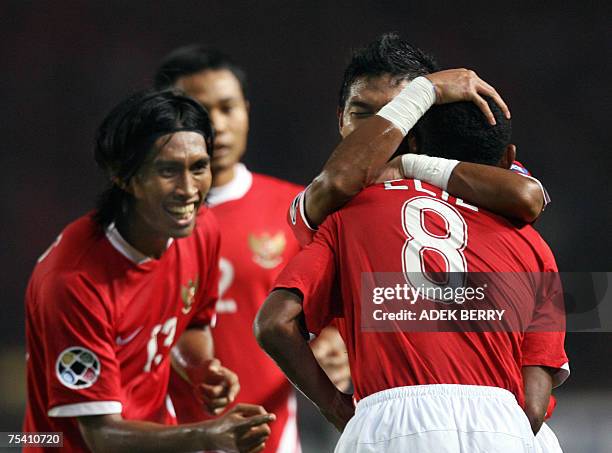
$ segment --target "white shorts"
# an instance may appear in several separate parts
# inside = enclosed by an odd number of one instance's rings
[[[440,385],[423,385],[394,388],[373,394],[363,399],[357,404],[355,416],[348,423],[335,449],[336,453],[492,453],[535,453],[534,438],[528,419],[511,392],[495,387],[444,384]]]
[[[562,449],[556,436],[550,427],[545,423],[543,424],[535,437],[535,449],[536,453],[562,453]]]

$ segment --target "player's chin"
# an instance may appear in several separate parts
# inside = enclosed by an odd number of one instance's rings
[[[182,238],[190,236],[195,228],[196,224],[197,217],[198,216],[194,215],[192,220],[188,223],[179,225],[172,225],[169,229],[169,236],[175,238],[175,239]]]
[[[230,150],[230,151],[226,153],[222,153],[214,154],[211,161],[211,170],[213,174],[217,172],[226,170],[232,167],[239,162],[242,154],[234,150]]]

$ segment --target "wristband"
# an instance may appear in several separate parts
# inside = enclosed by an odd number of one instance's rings
[[[447,191],[448,182],[453,171],[460,161],[424,155],[409,154],[405,154],[401,156],[402,170],[405,178],[410,179],[417,179],[441,188]]]
[[[436,102],[436,95],[434,85],[427,78],[420,76],[408,83],[396,97],[380,109],[377,115],[386,119],[400,129],[405,137],[408,132],[431,106]]]

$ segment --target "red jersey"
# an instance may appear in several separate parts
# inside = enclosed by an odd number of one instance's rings
[[[275,288],[297,288],[303,295],[303,307],[307,328],[316,334],[336,316],[348,350],[356,399],[393,387],[426,384],[459,384],[493,386],[507,389],[515,394],[519,403],[523,402],[521,366],[534,360],[542,365],[560,369],[568,363],[563,346],[564,334],[536,333],[545,336],[547,343],[539,345],[536,359],[520,349],[527,335],[520,332],[429,332],[409,333],[362,332],[361,315],[361,273],[421,271],[420,261],[425,249],[434,250],[453,266],[464,266],[464,272],[556,272],[556,264],[548,247],[532,227],[515,228],[505,219],[464,203],[435,187],[416,180],[402,180],[373,186],[364,190],[342,209],[328,217],[316,234],[313,242],[301,251],[280,275]],[[511,288],[503,296],[511,299],[516,296]]]
[[[299,246],[285,220],[286,207],[302,187],[272,177],[249,172],[243,164],[237,164],[233,181],[224,186],[211,188],[207,200],[219,223],[222,237],[220,267],[221,272],[216,324],[212,332],[215,348],[215,355],[224,366],[238,374],[241,388],[235,403],[243,402],[262,405],[266,410],[276,414],[277,418],[271,425],[272,432],[266,443],[265,452],[299,452],[295,411],[295,398],[292,385],[288,382],[283,373],[258,345],[252,332],[253,321],[261,305],[271,290],[275,279],[287,263],[299,251]],[[210,418],[185,390],[185,385],[173,374],[171,386],[171,394],[179,423]]]
[[[172,419],[166,406],[167,385],[171,366],[169,352],[186,327],[208,325],[213,317],[218,285],[219,228],[213,215],[202,206],[194,231],[189,237],[172,240],[160,259],[152,259],[144,256],[124,240],[112,224],[105,232],[94,221],[91,214],[84,216],[66,227],[52,246],[40,257],[31,277],[26,294],[27,385],[28,399],[23,430],[29,432],[64,432],[64,451],[88,451],[74,417],[93,415],[121,413],[124,419],[144,420],[168,424]]]

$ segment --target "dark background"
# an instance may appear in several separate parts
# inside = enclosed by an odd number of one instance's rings
[[[404,37],[435,55],[443,67],[469,67],[495,86],[511,107],[519,159],[546,185],[554,201],[536,226],[555,252],[561,271],[612,271],[610,231],[612,223],[611,191],[608,177],[612,164],[609,150],[611,107],[610,91],[612,46],[610,37],[612,8],[604,2],[430,2],[204,1],[153,2],[127,1],[83,2],[3,1],[0,7],[1,105],[2,150],[0,158],[3,223],[0,282],[3,297],[0,333],[4,356],[20,357],[23,350],[23,293],[34,262],[67,223],[91,208],[103,181],[92,160],[93,132],[105,113],[128,93],[148,86],[159,60],[175,46],[202,41],[230,53],[249,72],[252,125],[246,162],[251,169],[306,184],[317,172],[338,140],[335,114],[338,86],[351,48],[365,43],[385,31],[398,30]],[[569,334],[566,347],[574,370],[563,391],[611,390],[610,334]],[[5,373],[0,389],[8,393],[23,387],[23,373]]]

